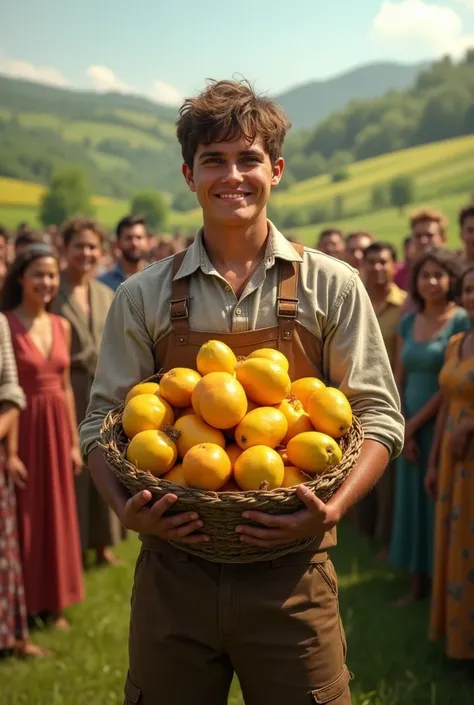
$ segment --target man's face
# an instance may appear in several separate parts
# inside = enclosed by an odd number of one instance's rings
[[[364,255],[365,251],[372,241],[369,235],[358,235],[353,237],[347,242],[346,249],[346,260],[351,266],[359,270],[362,268]]]
[[[439,247],[445,245],[445,240],[440,228],[440,224],[436,221],[430,220],[424,220],[415,224],[412,229],[412,238],[415,255],[417,257],[426,249],[431,246],[435,246]]]
[[[396,264],[393,258],[391,251],[387,249],[384,249],[379,252],[371,252],[365,255],[363,268],[365,276],[365,282],[370,285],[371,283],[380,286],[388,286],[393,283],[396,272]]]
[[[272,188],[278,184],[283,172],[284,162],[281,157],[273,166],[262,142],[258,137],[251,145],[243,136],[236,140],[199,146],[195,155],[193,169],[184,164],[183,173],[190,189],[195,192],[202,209],[205,221],[218,223],[229,226],[241,225],[254,222],[267,205]]]
[[[141,224],[135,224],[137,225],[123,227],[117,240],[117,245],[124,259],[130,263],[137,263],[146,257],[149,247],[149,238],[145,226]]]
[[[324,253],[337,258],[342,258],[346,250],[345,242],[342,236],[338,233],[329,233],[331,234],[324,235],[319,242],[318,247],[319,250]]]
[[[466,251],[471,254],[474,254],[474,216],[471,215],[464,219],[463,225],[461,229],[461,237],[465,245]]]

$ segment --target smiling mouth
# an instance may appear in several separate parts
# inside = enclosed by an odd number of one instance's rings
[[[232,193],[226,193],[216,194],[216,197],[222,200],[233,201],[243,200],[251,195],[251,192],[242,192],[234,193],[236,192]]]

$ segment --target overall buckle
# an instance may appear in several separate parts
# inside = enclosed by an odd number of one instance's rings
[[[277,303],[278,305],[277,314],[279,318],[283,318],[296,319],[298,315],[298,309],[299,299],[295,298],[277,297]]]
[[[170,303],[170,318],[173,320],[180,319],[184,319],[188,318],[189,313],[188,302],[188,298],[182,298],[180,299],[172,300]]]

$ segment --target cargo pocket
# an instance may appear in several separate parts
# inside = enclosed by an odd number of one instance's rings
[[[141,695],[139,688],[134,685],[130,679],[129,673],[127,676],[124,690],[125,698],[124,705],[137,705],[140,703]]]
[[[351,705],[351,698],[349,688],[349,682],[351,679],[351,674],[345,665],[344,668],[340,676],[334,681],[327,685],[312,691],[313,700],[320,705],[327,703],[331,705]]]

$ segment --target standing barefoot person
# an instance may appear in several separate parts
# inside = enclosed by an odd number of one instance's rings
[[[24,487],[27,481],[27,473],[18,456],[9,453],[8,435],[15,432],[20,411],[25,408],[25,399],[23,391],[19,385],[9,326],[4,314],[0,314],[0,560],[0,652],[11,651],[19,657],[42,656],[48,653],[30,642],[28,637],[27,616],[17,527],[15,486]]]
[[[71,327],[71,381],[75,402],[76,415],[78,424],[84,419],[90,395],[90,391],[96,367],[98,352],[107,313],[113,298],[113,292],[109,287],[94,278],[101,257],[105,234],[93,219],[76,217],[67,221],[62,228],[62,250],[66,267],[62,271],[59,291],[50,310],[66,319]],[[82,471],[76,477],[75,487],[82,548],[84,559],[88,550],[94,550],[96,562],[116,564],[117,560],[109,547],[121,539],[121,526],[116,516],[101,498],[88,471]]]
[[[59,264],[53,251],[48,245],[33,245],[24,250],[15,260],[5,281],[3,293],[3,305],[10,327],[20,382],[27,399],[27,408],[20,418],[18,439],[11,439],[10,454],[17,454],[27,470],[28,482],[17,494],[20,541],[28,615],[48,612],[57,628],[67,628],[68,624],[63,614],[63,609],[83,599],[83,589],[80,544],[74,493],[73,472],[81,468],[73,397],[69,374],[71,329],[68,322],[48,312],[48,308],[57,293],[59,285]]]
[[[470,322],[466,312],[455,304],[458,281],[458,267],[455,257],[443,248],[432,248],[425,251],[414,264],[412,275],[412,298],[419,312],[407,314],[400,320],[396,372],[406,420],[404,455],[397,460],[394,520],[390,558],[392,565],[409,569],[411,576],[411,587],[409,593],[397,600],[397,604],[404,604],[425,597],[433,565],[434,503],[425,493],[424,486],[434,434],[435,421],[441,402],[438,379],[448,341],[452,335],[469,329]]]
[[[403,425],[396,388],[376,317],[358,273],[343,262],[290,242],[267,220],[267,204],[273,187],[278,185],[285,165],[280,153],[289,123],[279,107],[267,98],[256,95],[246,82],[214,81],[202,94],[183,103],[177,129],[184,160],[183,175],[201,205],[204,225],[188,250],[161,260],[119,285],[106,323],[88,414],[81,427],[82,452],[101,491],[127,527],[140,533],[144,545],[136,567],[129,644],[130,663],[125,701],[142,705],[199,703],[226,705],[234,670],[239,678],[246,705],[306,705],[311,702],[349,705],[350,698],[345,639],[339,615],[336,574],[327,552],[336,542],[335,528],[342,515],[374,485],[389,461],[402,449]],[[178,498],[170,493],[149,508],[150,492],[143,491],[130,498],[107,465],[98,443],[103,417],[122,399],[133,385],[159,370],[178,366],[195,367],[199,345],[216,336],[246,356],[259,347],[277,347],[289,357],[291,378],[315,375],[325,378],[347,394],[364,427],[365,437],[360,457],[348,480],[326,505],[303,486],[297,489],[301,509],[292,516],[278,517],[250,511],[254,524],[235,527],[243,544],[279,548],[300,536],[313,539],[304,551],[250,565],[221,564],[190,556],[169,543],[169,538],[187,544],[206,541],[206,527],[193,511],[169,518],[162,515]]]
[[[430,625],[430,637],[435,640],[444,638],[446,654],[449,658],[472,661],[474,657],[474,334],[472,330],[452,337],[446,351],[445,362],[439,377],[443,398],[443,402],[436,426],[435,439],[430,460],[430,469],[426,478],[426,488],[431,498],[436,499],[435,555]],[[461,278],[461,302],[474,325],[474,266],[470,265]]]

